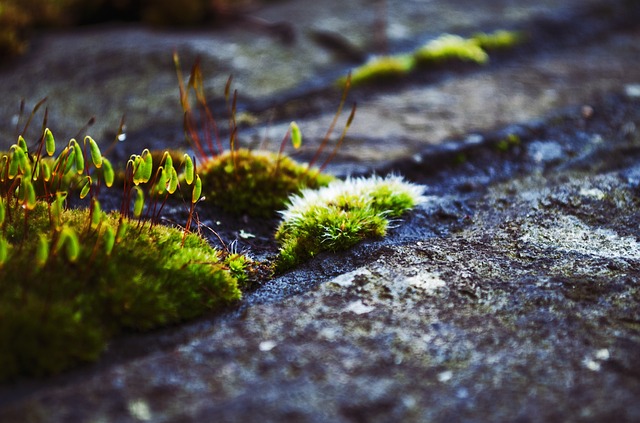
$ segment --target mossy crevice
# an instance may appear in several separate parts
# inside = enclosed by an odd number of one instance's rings
[[[367,238],[384,236],[391,220],[422,201],[422,188],[402,181],[399,177],[339,180],[322,172],[341,146],[356,111],[355,104],[332,150],[321,160],[342,110],[350,84],[349,79],[333,121],[309,164],[298,163],[284,153],[289,138],[295,150],[302,144],[301,129],[292,121],[278,152],[252,151],[237,146],[236,95],[230,96],[229,82],[225,90],[231,117],[229,147],[225,151],[216,133],[205,133],[216,126],[204,96],[199,66],[197,62],[186,85],[179,74],[181,101],[185,114],[185,132],[199,160],[185,153],[144,151],[139,155],[131,155],[122,171],[116,171],[90,136],[79,142],[72,138],[57,155],[53,134],[47,128],[32,151],[22,136],[0,160],[0,344],[11,346],[0,352],[0,381],[22,376],[51,374],[97,358],[109,339],[125,331],[142,331],[189,319],[240,300],[242,289],[251,289],[277,271],[290,268],[323,251],[342,251]],[[291,203],[275,236],[282,248],[276,263],[257,263],[242,253],[214,250],[207,241],[189,229],[199,221],[194,209],[205,195],[207,202],[232,214],[271,217]],[[188,219],[183,229],[160,225],[164,202],[179,194],[188,209]],[[103,212],[98,201],[101,191],[116,184],[123,192],[119,211]],[[195,92],[197,105],[208,119],[201,132],[196,127],[188,93]],[[69,209],[68,198],[80,196],[82,209]]]

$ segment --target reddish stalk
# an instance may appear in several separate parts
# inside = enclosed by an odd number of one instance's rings
[[[230,137],[230,152],[232,160],[233,166],[234,174],[237,174],[236,170],[237,168],[237,148],[236,144],[237,130],[236,116],[237,106],[237,90],[234,90],[233,98],[232,103],[230,109],[229,126],[231,134]],[[228,100],[228,87],[225,87],[225,96]],[[229,79],[228,84],[230,83],[231,79]]]
[[[316,162],[319,158],[329,140],[330,136],[334,129],[338,119],[341,113],[346,100],[347,95],[349,91],[351,84],[351,73],[349,73],[346,79],[340,103],[332,121],[323,139],[315,154],[309,163],[308,167],[311,168]]]
[[[196,98],[200,106],[200,113],[204,115],[202,118],[204,129],[204,136],[211,156],[215,156],[222,153],[223,149],[220,139],[216,122],[208,106],[206,99],[199,57],[192,68],[192,75],[190,78],[190,84],[196,96]],[[214,149],[212,132],[215,136],[217,147]],[[211,131],[210,125],[212,127],[213,131]]]
[[[354,118],[357,106],[354,102],[351,112],[343,130],[340,137],[331,153],[319,168],[319,172],[322,172],[332,160],[333,160],[342,144],[346,136],[346,134]]]
[[[272,178],[273,177],[277,176],[282,155],[283,155],[285,147],[290,136],[291,131],[290,127],[289,127],[286,132],[281,143],[276,161],[276,165],[272,174]]]
[[[39,101],[34,107],[21,133],[19,134],[25,134],[33,118],[40,107],[47,101],[47,97],[45,97]],[[20,115],[21,115],[24,109],[24,99],[21,103],[20,111]]]
[[[184,232],[183,237],[181,244],[181,248],[183,247],[186,240],[187,235],[190,231],[190,227],[192,222],[196,204],[200,200],[195,200],[195,202],[192,198],[190,205],[190,208],[188,217]],[[197,165],[194,157],[193,163],[194,169],[194,175],[197,175]],[[195,183],[195,178],[194,180],[194,185]]]
[[[180,102],[184,115],[183,125],[186,139],[192,146],[202,161],[204,161],[222,153],[223,149],[220,139],[217,124],[206,101],[199,57],[192,67],[188,82],[185,87],[184,78],[181,69],[178,54],[174,50],[174,63],[176,67],[180,96]],[[190,104],[189,97],[189,90],[193,90],[199,109],[200,120],[203,130],[202,137],[197,129],[193,110]],[[209,151],[208,155],[205,149],[205,145]],[[227,83],[229,86],[231,78]],[[214,137],[216,146],[214,146]]]
[[[120,121],[119,127],[115,137],[110,146],[103,152],[103,156],[106,156],[114,149],[118,142],[122,141],[122,139],[121,139],[125,133],[124,131],[125,125],[125,115],[123,115]]]

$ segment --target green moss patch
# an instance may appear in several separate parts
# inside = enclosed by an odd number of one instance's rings
[[[286,270],[313,257],[322,251],[338,251],[348,249],[364,239],[385,236],[390,220],[398,217],[424,200],[421,186],[408,183],[396,176],[381,178],[376,176],[369,178],[351,178],[344,181],[338,180],[319,190],[305,190],[299,195],[291,196],[289,208],[282,212],[282,221],[275,236],[281,245],[280,254],[277,265],[278,270]]]
[[[152,154],[146,149],[141,155],[132,155],[126,166],[122,182],[124,186],[121,212],[103,213],[97,199],[98,189],[112,186],[115,172],[92,138],[88,136],[80,143],[73,139],[54,158],[56,147],[52,132],[46,129],[33,153],[22,136],[0,160],[0,346],[0,381],[26,375],[39,375],[55,373],[79,363],[96,359],[110,338],[124,331],[146,330],[188,319],[227,305],[241,298],[238,284],[247,285],[253,262],[244,256],[217,251],[198,235],[188,232],[201,192],[201,182],[189,157],[179,167],[185,170],[179,177],[169,153],[163,155],[159,166],[154,166]],[[189,219],[184,229],[158,225],[161,203],[181,187],[191,193]],[[68,209],[65,201],[73,191],[90,204],[90,208]]]
[[[20,375],[38,375],[58,372],[80,362],[96,359],[109,339],[120,332],[130,330],[145,330],[191,318],[238,300],[241,295],[236,281],[246,263],[234,261],[234,275],[229,269],[222,254],[209,246],[205,240],[194,234],[188,234],[183,242],[183,231],[159,225],[151,226],[125,220],[119,225],[119,214],[113,213],[105,216],[100,225],[91,228],[88,210],[69,210],[62,213],[63,229],[51,231],[47,204],[39,203],[28,217],[25,231],[23,211],[14,215],[12,224],[5,225],[5,260],[0,270],[0,351],[0,380]],[[114,246],[110,250],[108,231],[120,232]],[[74,240],[60,242],[64,233],[69,234]],[[42,248],[48,249],[49,253],[43,256]]]
[[[392,80],[407,74],[412,71],[415,65],[415,58],[411,55],[390,55],[374,57],[366,63],[352,71],[351,77],[351,81],[354,85],[358,85],[364,82],[377,81]],[[344,79],[340,82],[344,85]]]
[[[525,41],[525,34],[519,31],[497,30],[491,33],[476,33],[470,39],[483,49],[487,51],[494,51],[512,48]]]
[[[464,62],[471,62],[481,64],[488,62],[489,57],[486,51],[473,39],[466,39],[457,35],[445,34],[429,42],[414,52],[414,56],[417,63],[421,65],[430,64],[438,64],[447,61],[456,60]]]
[[[27,36],[34,28],[51,27],[64,27],[108,21],[137,21],[160,26],[187,26],[200,25],[207,22],[216,24],[216,18],[228,18],[229,13],[246,7],[246,2],[239,4],[230,0],[186,0],[178,2],[171,0],[137,1],[129,0],[0,0],[0,62],[4,57],[23,53],[27,47]]]
[[[287,156],[265,151],[252,151],[245,149],[227,151],[204,162],[198,170],[203,182],[207,202],[215,205],[230,213],[267,217],[274,216],[277,211],[284,208],[289,195],[297,193],[306,188],[318,188],[327,185],[334,177],[296,162]]]
[[[489,62],[489,52],[513,48],[524,40],[524,35],[518,32],[503,30],[498,30],[492,33],[478,33],[469,38],[465,38],[457,35],[445,34],[428,42],[411,53],[373,57],[366,63],[352,70],[352,81],[354,85],[384,80],[391,80],[405,76],[417,70],[449,63],[469,63],[483,65]],[[344,85],[346,79],[340,79],[339,84]]]

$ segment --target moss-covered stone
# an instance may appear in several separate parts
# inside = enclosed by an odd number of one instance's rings
[[[487,51],[494,51],[512,48],[523,42],[526,38],[525,34],[519,31],[497,30],[491,33],[476,33],[471,37],[471,41],[475,42],[478,46]]]

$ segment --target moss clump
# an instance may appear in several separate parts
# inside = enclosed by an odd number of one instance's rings
[[[231,95],[232,77],[228,79],[224,92],[229,114],[228,125],[229,138],[227,149],[220,139],[218,126],[206,99],[200,62],[196,61],[192,67],[188,82],[184,79],[178,54],[174,53],[174,58],[180,94],[180,103],[183,109],[185,137],[200,160],[199,172],[206,187],[205,195],[211,203],[230,213],[266,217],[272,217],[283,208],[289,195],[297,193],[306,188],[317,188],[326,185],[335,178],[322,172],[338,151],[354,118],[356,107],[354,103],[342,132],[336,141],[333,149],[317,168],[314,167],[321,157],[342,111],[351,82],[350,77],[346,78],[342,97],[333,120],[308,165],[297,163],[283,152],[290,139],[293,149],[299,149],[302,143],[302,131],[295,121],[291,122],[277,153],[266,151],[255,151],[238,147],[237,90]]]
[[[183,231],[168,227],[123,221],[118,231],[120,216],[115,213],[105,215],[99,226],[92,229],[88,210],[70,210],[62,212],[63,229],[51,231],[48,205],[40,201],[24,222],[24,212],[15,209],[12,223],[4,227],[6,256],[0,271],[0,360],[0,380],[20,375],[38,375],[58,372],[79,362],[96,359],[109,338],[124,330],[144,330],[191,318],[239,299],[241,295],[235,278],[243,273],[241,263],[230,273],[220,252],[211,248],[205,240],[194,234],[187,234],[182,246]],[[110,252],[107,232],[120,234]],[[63,232],[76,239],[60,243]],[[42,248],[49,249],[49,254],[43,257]]]
[[[380,237],[386,234],[390,219],[396,218],[423,201],[421,186],[410,184],[395,175],[385,178],[375,177],[348,179],[344,181],[337,180],[318,190],[305,190],[299,195],[291,196],[289,208],[282,212],[282,220],[275,237],[281,245],[280,254],[277,264],[277,270],[285,270],[311,258],[322,251],[337,251],[347,249],[367,238]]]
[[[363,65],[357,68],[352,71],[351,79],[352,83],[357,85],[363,82],[394,79],[400,76],[406,75],[414,69],[415,61],[412,55],[399,55],[395,56],[381,56],[373,58]],[[339,82],[344,85],[344,79]]]
[[[356,85],[373,81],[387,80],[405,76],[413,72],[418,68],[425,68],[431,66],[436,66],[454,62],[471,63],[483,65],[489,61],[489,51],[504,50],[515,46],[524,40],[523,34],[519,32],[500,30],[490,33],[478,33],[470,38],[464,38],[457,35],[444,34],[437,38],[430,41],[411,53],[405,54],[376,57],[352,71],[352,83]],[[345,79],[338,80],[340,85],[344,85]]]
[[[521,140],[519,136],[515,134],[508,134],[507,136],[499,140],[496,144],[496,149],[502,152],[506,152],[521,145]]]
[[[263,3],[267,0],[187,0],[181,1],[165,0],[142,1],[138,0],[0,0],[0,59],[23,53],[26,49],[28,34],[33,28],[69,26],[109,21],[140,21],[154,25],[167,26],[180,26],[199,25],[209,22],[224,22],[258,3]]]
[[[485,64],[489,59],[487,52],[473,39],[466,39],[457,35],[445,34],[429,42],[414,52],[414,57],[418,65],[439,64],[448,61],[455,60],[465,62],[471,62],[479,64]]]
[[[27,39],[33,28],[44,27],[57,27],[86,21],[83,17],[83,11],[101,7],[107,0],[93,0],[89,1],[81,0],[0,0],[0,57],[3,58],[21,54],[26,50],[28,44]]]
[[[523,32],[503,30],[497,30],[492,33],[476,33],[470,39],[483,49],[489,51],[502,50],[512,48],[524,41],[525,37]]]
[[[265,151],[252,151],[245,149],[241,149],[234,151],[226,151],[205,161],[198,170],[202,178],[205,188],[204,192],[208,202],[220,207],[224,210],[231,213],[267,217],[274,216],[276,212],[284,207],[289,195],[297,193],[306,188],[314,189],[327,185],[334,177],[309,168],[305,165],[299,164],[287,156]]]
[[[222,253],[210,247],[204,239],[188,231],[196,205],[201,196],[201,181],[189,159],[183,166],[182,184],[168,153],[162,157],[162,167],[153,167],[151,152],[131,156],[125,172],[122,212],[102,212],[96,196],[99,187],[113,184],[114,172],[92,137],[86,137],[82,144],[72,139],[54,160],[55,140],[47,128],[33,155],[22,136],[0,160],[0,346],[0,381],[23,375],[40,375],[58,372],[77,363],[95,359],[112,336],[127,330],[145,330],[190,318],[240,299],[239,281],[246,285],[252,265],[247,257]],[[184,230],[158,225],[159,201],[180,189],[180,185],[192,192],[189,219]],[[66,209],[68,191],[61,189],[69,179],[81,198],[91,199],[89,209]],[[149,193],[150,200],[143,218],[145,191]]]

